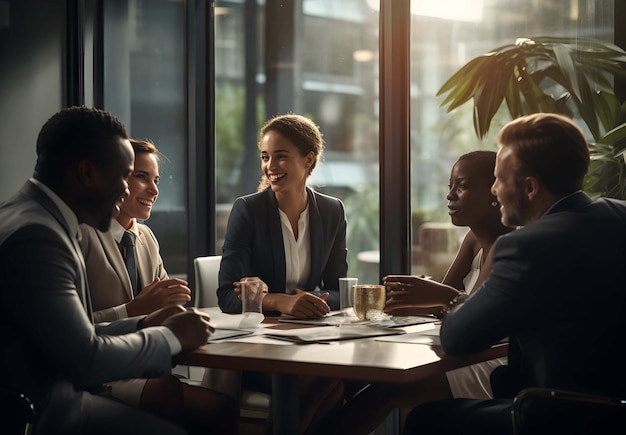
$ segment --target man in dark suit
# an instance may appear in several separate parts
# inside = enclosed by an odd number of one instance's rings
[[[6,307],[0,319],[0,337],[2,344],[0,379],[3,387],[26,393],[34,403],[37,411],[34,434],[91,434],[130,433],[175,434],[184,433],[181,429],[159,418],[111,399],[101,387],[104,382],[129,378],[166,376],[171,372],[172,355],[204,345],[213,329],[206,315],[175,305],[146,316],[125,319],[106,324],[93,324],[84,263],[77,239],[79,223],[85,223],[106,232],[120,204],[128,194],[127,179],[133,168],[134,154],[123,124],[107,112],[83,107],[73,107],[61,111],[50,118],[43,127],[37,139],[37,162],[34,175],[16,195],[0,205],[0,275],[2,279],[2,298]]]
[[[467,354],[482,350],[509,336],[509,365],[495,371],[490,378],[496,399],[484,401],[465,399],[429,403],[414,409],[407,418],[405,433],[470,434],[512,434],[511,406],[513,397],[523,388],[536,386],[622,396],[626,393],[626,346],[622,343],[626,326],[626,206],[624,202],[605,198],[593,200],[580,190],[589,164],[589,151],[583,132],[568,118],[552,114],[536,114],[517,119],[506,125],[500,133],[493,191],[501,205],[503,224],[522,227],[499,238],[493,247],[494,263],[488,279],[471,297],[448,291],[437,303],[448,311],[443,319],[440,336],[443,349],[449,355]],[[565,424],[576,421],[575,428],[566,428],[555,416],[556,408],[546,409],[539,426],[527,433],[594,433],[599,419],[575,420],[569,414]],[[395,288],[420,286],[422,281],[416,277],[405,278],[393,277]],[[435,298],[426,291],[424,297],[425,304],[430,306]]]

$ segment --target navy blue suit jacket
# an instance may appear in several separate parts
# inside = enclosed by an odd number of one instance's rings
[[[592,200],[581,191],[558,202],[538,220],[499,238],[493,247],[494,261],[492,271],[483,285],[464,302],[459,304],[444,318],[441,329],[441,340],[444,351],[449,354],[464,354],[482,350],[506,337],[510,337],[508,376],[503,378],[509,385],[494,385],[494,390],[505,390],[514,394],[522,388],[532,386],[570,389],[582,391],[622,395],[626,393],[626,347],[623,342],[626,329],[626,202],[606,199]]]
[[[263,191],[238,198],[234,203],[229,217],[219,273],[218,299],[221,310],[227,313],[240,313],[242,309],[240,301],[232,283],[244,277],[257,276],[267,284],[271,293],[285,293],[286,261],[278,206],[274,193],[270,188]],[[338,278],[347,276],[346,221],[344,208],[341,200],[307,189],[309,204],[310,259],[311,263],[309,279],[302,290],[311,291],[317,287],[330,293],[327,302],[332,310],[339,309]]]

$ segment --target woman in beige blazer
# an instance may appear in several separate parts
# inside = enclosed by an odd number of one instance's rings
[[[158,241],[150,228],[133,220],[129,230],[135,237],[135,251],[139,280],[144,287],[135,298],[122,253],[121,239],[126,229],[114,218],[110,230],[104,233],[86,225],[81,226],[81,243],[87,267],[95,322],[112,321],[121,318],[147,314],[167,304],[185,304],[190,298],[190,292],[184,280],[169,278],[160,255]],[[133,196],[132,192],[126,202]]]
[[[185,280],[168,277],[159,252],[159,244],[153,232],[145,225],[137,223],[137,219],[147,220],[159,193],[158,151],[152,143],[130,139],[135,155],[134,169],[128,180],[129,195],[124,201],[117,216],[113,219],[109,231],[103,232],[81,224],[81,246],[85,259],[94,317],[97,322],[110,321],[122,318],[149,314],[165,306],[175,304],[183,305],[190,300],[190,291]],[[179,381],[176,377],[170,376],[165,378],[133,379],[108,384],[113,396],[130,404],[165,417],[184,427],[190,433],[237,433],[238,408],[234,399],[208,389],[189,385]],[[121,239],[128,230],[133,235],[138,283],[134,293],[124,259],[126,249]]]

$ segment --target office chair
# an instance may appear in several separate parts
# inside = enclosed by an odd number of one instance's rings
[[[620,398],[589,394],[572,391],[543,388],[527,388],[518,393],[513,402],[512,416],[515,435],[538,435],[562,433],[570,435],[621,434],[626,433],[626,398]]]
[[[219,285],[218,278],[219,269],[220,269],[221,256],[214,256],[207,256],[194,258],[194,262],[195,285],[196,291],[194,303],[194,307],[199,308],[218,307],[217,289]]]
[[[229,395],[238,399],[240,404],[240,417],[244,420],[265,420],[269,414],[271,398],[269,394],[241,389],[241,373],[237,371],[217,369],[205,369],[201,385]],[[197,308],[218,307],[217,289],[219,285],[218,278],[221,256],[206,256],[194,258],[195,285],[196,291],[194,306]]]
[[[0,425],[3,434],[12,435],[30,435],[32,430],[36,415],[35,408],[33,404],[25,394],[3,387],[0,388],[0,403],[2,403],[2,422]]]

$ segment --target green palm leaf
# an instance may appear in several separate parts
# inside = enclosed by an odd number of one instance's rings
[[[472,60],[450,77],[438,91],[437,96],[444,96],[442,104],[449,112],[473,99],[473,118],[476,135],[480,138],[487,136],[492,121],[503,101],[512,118],[536,112],[552,112],[564,114],[571,117],[578,116],[583,120],[596,143],[591,145],[593,161],[585,185],[590,191],[612,196],[626,196],[625,164],[626,154],[626,124],[616,125],[626,117],[626,105],[621,106],[615,94],[613,82],[617,79],[626,80],[626,52],[615,45],[598,40],[554,37],[537,37],[517,40],[515,44],[504,45]]]

